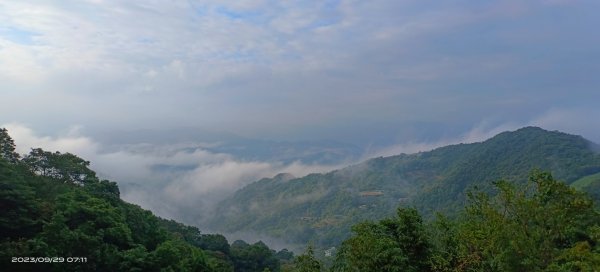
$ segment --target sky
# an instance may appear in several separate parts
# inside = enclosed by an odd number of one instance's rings
[[[330,166],[240,160],[229,154],[218,154],[199,149],[187,154],[182,143],[148,147],[141,143],[108,147],[99,137],[105,132],[151,130],[170,132],[182,128],[225,132],[249,138],[288,141],[330,139],[359,146],[370,155],[390,155],[402,152],[414,152],[450,143],[479,141],[503,130],[529,125],[578,134],[600,144],[600,34],[600,0],[470,1],[384,0],[284,1],[254,0],[224,1],[112,1],[108,0],[68,1],[0,1],[0,124],[8,128],[23,153],[36,146],[73,152],[90,160],[95,169],[117,180],[161,182],[148,169],[157,164],[191,164],[190,171],[159,176],[170,183],[159,188],[165,198],[181,197],[188,202],[173,205],[190,205],[212,185],[228,192],[257,178],[287,171],[297,175],[334,168]],[[150,206],[151,197],[130,189],[127,198]],[[200,185],[197,180],[215,180],[220,182]],[[232,175],[231,179],[221,178],[226,173]],[[140,168],[134,172],[124,166]]]
[[[600,37],[598,33],[600,2],[559,0],[533,1],[358,1],[348,0],[326,1],[103,1],[45,1],[3,1],[0,5],[0,123],[19,122],[50,136],[78,125],[89,131],[124,129],[166,129],[183,126],[226,131],[250,137],[281,139],[335,139],[358,144],[375,144],[379,141],[399,142],[455,136],[482,125],[493,127],[511,123],[522,125],[533,124],[580,134],[600,141],[597,122],[600,80]]]

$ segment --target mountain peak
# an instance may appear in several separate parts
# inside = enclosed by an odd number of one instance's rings
[[[429,216],[435,210],[450,214],[460,209],[465,202],[464,192],[474,187],[489,189],[493,181],[501,179],[517,182],[524,182],[532,169],[550,170],[555,178],[570,183],[583,177],[600,172],[600,154],[592,152],[590,142],[582,137],[556,131],[550,131],[537,127],[525,127],[514,131],[503,132],[483,142],[445,146],[415,155],[401,155],[377,158],[327,174],[314,174],[294,179],[288,182],[276,182],[288,179],[290,175],[280,174],[271,179],[264,179],[238,190],[234,196],[223,201],[210,224],[214,227],[230,232],[243,231],[254,231],[284,239],[289,242],[303,244],[307,241],[314,241],[322,247],[331,247],[350,234],[349,226],[364,220],[384,218],[399,205],[413,205]]]
[[[535,126],[527,126],[515,130],[513,131],[507,131],[500,133],[493,137],[491,138],[501,137],[509,135],[514,136],[529,137],[533,135],[537,135],[548,134],[556,133],[567,134],[561,132],[555,131],[551,131]]]
[[[583,144],[590,148],[592,143],[588,140],[579,135],[575,135],[562,132],[557,130],[551,131],[539,127],[533,126],[529,126],[521,128],[514,131],[507,131],[500,133],[484,142],[500,142],[504,143],[507,141],[511,141],[515,143],[522,141],[527,143],[536,142],[542,143],[550,141],[561,141],[574,143],[579,144]]]
[[[288,181],[292,179],[297,178],[295,176],[289,173],[280,173],[278,174],[271,179],[274,181],[283,182]]]

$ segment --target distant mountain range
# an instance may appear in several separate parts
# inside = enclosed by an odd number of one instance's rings
[[[235,195],[221,202],[211,223],[211,228],[225,232],[254,232],[282,239],[289,243],[304,245],[310,243],[322,248],[336,245],[349,236],[350,226],[362,220],[381,218],[392,214],[398,205],[416,206],[427,217],[431,217],[437,210],[450,216],[464,206],[466,192],[475,187],[484,190],[492,190],[492,182],[502,179],[523,184],[533,168],[551,171],[556,178],[570,184],[578,184],[581,189],[591,189],[600,188],[600,156],[597,145],[579,136],[533,127],[526,127],[515,131],[501,133],[483,142],[478,143],[450,145],[427,152],[375,158],[353,166],[323,174],[313,174],[298,178],[284,174],[254,182],[237,191]]]
[[[248,138],[225,132],[218,132],[194,128],[180,128],[167,130],[148,130],[114,131],[110,132],[104,131],[93,132],[96,138],[110,151],[120,151],[125,146],[144,144],[156,146],[175,144],[186,151],[192,152],[196,149],[200,149],[215,153],[223,153],[231,155],[237,159],[247,161],[277,162],[287,164],[295,162],[306,164],[337,165],[355,162],[363,155],[364,150],[357,146],[342,142],[331,140],[299,141],[285,141],[263,140]]]

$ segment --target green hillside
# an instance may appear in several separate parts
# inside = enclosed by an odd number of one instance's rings
[[[275,252],[261,242],[250,245],[242,241],[236,241],[231,246],[221,234],[201,234],[197,228],[157,217],[150,212],[120,199],[117,183],[98,179],[95,173],[87,167],[90,163],[70,153],[50,152],[34,148],[24,159],[14,152],[14,143],[5,129],[0,129],[0,258],[3,271],[265,271],[280,271],[282,263],[294,257],[286,250]]]
[[[524,184],[531,170],[537,168],[551,171],[557,179],[570,183],[582,177],[600,172],[600,155],[591,150],[592,143],[579,136],[533,127],[527,127],[511,132],[505,132],[481,143],[452,145],[421,153],[372,159],[357,165],[323,174],[312,174],[298,179],[283,174],[271,179],[263,179],[249,185],[235,193],[235,195],[221,203],[212,223],[214,229],[230,232],[241,231],[252,231],[277,237],[291,243],[304,244],[308,242],[324,248],[337,245],[349,235],[351,225],[364,220],[372,220],[390,216],[398,205],[409,205],[417,207],[426,217],[431,217],[434,211],[453,214],[464,206],[466,201],[465,192],[475,187],[485,191],[493,191],[492,181],[503,179]]]
[[[549,172],[533,171],[525,184],[517,184],[500,180],[494,183],[495,193],[490,193],[474,190],[467,194],[467,203],[454,219],[438,215],[434,220],[424,220],[416,209],[403,207],[398,208],[395,216],[376,221],[361,222],[352,227],[352,236],[342,243],[330,265],[319,261],[310,249],[298,257],[297,265],[305,271],[323,271],[315,268],[329,267],[331,271],[417,271],[421,272],[460,271],[502,272],[509,271],[597,271],[600,266],[600,214],[589,196],[555,179]]]
[[[570,185],[573,187],[582,190],[591,186],[594,186],[595,184],[600,182],[600,173],[596,173],[588,176],[583,177],[577,180]]]
[[[579,190],[587,192],[592,198],[597,200],[600,199],[600,172],[595,174],[589,175],[579,179],[572,183],[571,186]],[[596,201],[597,208],[600,208],[600,201]]]

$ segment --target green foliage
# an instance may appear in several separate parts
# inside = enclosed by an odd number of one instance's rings
[[[23,158],[23,162],[37,174],[55,179],[67,183],[72,183],[80,185],[87,183],[97,182],[98,180],[95,173],[88,168],[90,162],[82,159],[70,153],[51,152],[45,151],[40,148],[34,148],[28,155]]]
[[[458,268],[462,267],[464,261],[468,261],[460,254],[461,238],[457,235],[458,231],[457,223],[438,213],[436,216],[436,220],[432,222],[428,229],[429,229],[430,240],[432,243],[432,253],[430,261],[431,269],[433,271],[445,272],[460,271]]]
[[[0,128],[0,157],[10,163],[17,163],[19,160],[19,154],[15,152],[15,144],[13,140],[8,133],[8,131],[4,128]]]
[[[13,165],[10,165],[5,159],[0,159],[0,233],[6,238],[30,237],[41,229],[41,223],[39,219],[40,215],[40,204],[35,198],[35,193],[33,189],[26,184]]]
[[[163,227],[176,237],[196,246],[200,246],[200,242],[201,232],[197,227],[185,225],[173,220],[169,220],[161,219],[159,223]]]
[[[586,195],[553,178],[549,173],[534,171],[525,185],[518,185],[504,181],[495,182],[496,194],[479,191],[469,192],[469,202],[462,214],[453,220],[440,216],[428,226],[424,226],[416,210],[399,208],[397,218],[381,220],[377,223],[366,222],[353,226],[354,235],[345,241],[332,268],[333,271],[594,271],[600,268],[600,214],[593,207],[593,201]]]
[[[323,265],[314,255],[314,251],[312,246],[308,246],[305,252],[297,257],[294,261],[294,271],[301,272],[318,272],[323,271]]]
[[[578,190],[588,193],[592,198],[596,200],[600,200],[600,172],[592,175],[586,176],[578,180],[571,184],[572,187]],[[596,208],[600,210],[600,201],[596,201]]]
[[[294,256],[293,252],[289,251],[289,250],[284,248],[275,254],[277,258],[281,260],[290,261],[294,259]]]
[[[600,266],[600,254],[597,249],[594,251],[590,243],[586,241],[578,242],[570,248],[563,250],[559,256],[555,258],[551,264],[546,269],[546,271],[596,271]]]
[[[13,271],[234,271],[234,257],[231,253],[226,239],[220,235],[201,235],[199,229],[170,220],[164,220],[137,206],[122,201],[119,197],[119,188],[115,182],[98,179],[93,171],[88,168],[90,163],[70,153],[50,152],[35,148],[21,160],[14,153],[14,144],[3,128],[0,133],[0,259],[2,263],[0,270]],[[235,255],[235,259],[253,265],[257,270],[236,269],[236,271],[258,271],[268,267],[272,271],[279,271],[279,261],[268,247],[261,242],[248,247],[244,254]],[[12,263],[12,257],[52,257],[56,256],[85,258],[86,261],[49,263]]]
[[[269,235],[293,244],[314,244],[316,252],[338,245],[351,234],[351,226],[366,220],[377,220],[391,216],[398,205],[413,205],[428,219],[433,219],[436,210],[454,218],[468,201],[466,191],[476,186],[483,192],[490,193],[494,191],[493,181],[501,179],[524,184],[531,169],[537,168],[551,170],[556,177],[569,183],[588,175],[600,172],[600,155],[590,149],[591,143],[581,137],[558,132],[551,132],[538,128],[528,127],[512,132],[504,132],[482,143],[452,145],[421,153],[372,159],[360,164],[323,174],[313,174],[300,178],[283,178],[283,174],[271,179],[262,179],[243,188],[230,198],[222,202],[212,221],[212,228],[230,232],[251,231]],[[585,189],[600,200],[600,181]]]
[[[198,246],[201,248],[206,250],[217,251],[221,252],[225,254],[230,254],[230,246],[228,242],[224,236],[219,234],[204,234],[200,236],[200,237]]]
[[[562,259],[569,260],[569,252],[576,249],[583,251],[585,243],[597,243],[591,232],[600,222],[600,215],[594,210],[592,200],[585,195],[556,180],[548,173],[534,171],[526,187],[519,188],[505,181],[496,183],[499,192],[494,198],[482,192],[470,194],[470,203],[467,207],[464,219],[459,223],[460,227],[458,235],[461,239],[461,250],[462,258],[469,261],[464,263],[465,266],[487,271],[544,271],[552,265],[558,267],[555,263]],[[587,252],[591,254],[591,249]]]
[[[260,241],[251,245],[241,240],[236,240],[231,246],[231,254],[233,259],[235,270],[237,272],[257,272],[264,271],[266,268],[274,272],[280,271],[280,264],[278,260],[275,256],[275,252],[267,247],[264,243]]]
[[[316,174],[298,179],[279,178],[262,180],[236,193],[236,197],[225,202],[228,206],[216,218],[236,229],[246,227],[298,241],[314,240],[317,246],[342,244],[331,267],[332,271],[596,271],[600,266],[600,215],[594,208],[593,196],[600,186],[596,180],[600,167],[598,155],[588,149],[589,142],[579,137],[527,127],[514,133],[504,133],[484,143],[450,146],[423,153],[374,159],[360,165],[326,174]],[[322,271],[326,262],[319,261],[312,247],[292,262],[293,256],[287,249],[276,253],[261,242],[253,244],[237,241],[230,246],[222,235],[201,233],[198,228],[159,218],[137,206],[121,201],[116,183],[98,179],[86,161],[71,154],[35,149],[23,159],[14,154],[14,144],[4,129],[0,133],[0,185],[0,259],[7,261],[16,256],[58,256],[85,257],[87,261],[82,263],[31,264],[7,263],[1,269],[12,271]],[[399,203],[416,203],[428,219],[433,208],[450,212],[448,217],[440,215],[430,224],[424,223],[417,209],[401,206],[393,217],[389,217]],[[555,169],[558,176],[591,194],[583,194],[545,172],[534,171],[527,182],[525,171],[533,167]],[[503,176],[509,179],[494,182]]]
[[[162,267],[161,271],[207,271],[210,269],[207,262],[206,258],[201,250],[186,243],[181,240],[176,239],[174,240],[168,240],[159,245],[155,251],[151,253],[151,263],[152,267]],[[183,255],[187,258],[182,258]]]
[[[105,199],[109,199],[112,201],[118,201],[120,197],[120,191],[116,183],[111,181],[106,180],[102,180],[98,182],[91,182],[85,185],[85,189],[92,194]]]
[[[343,243],[341,251],[334,267],[341,271],[429,271],[430,244],[421,217],[414,208],[398,208],[396,217],[382,220],[377,223],[369,222],[360,223],[352,228],[354,235]]]
[[[584,190],[588,187],[600,182],[600,172],[598,173],[583,177],[570,184],[573,188],[580,190]]]
[[[120,209],[125,218],[125,220],[131,231],[131,236],[134,243],[142,246],[148,251],[153,251],[162,242],[168,239],[169,236],[167,230],[160,226],[160,219],[155,216],[149,211],[141,209],[140,207],[129,203],[121,202]]]

